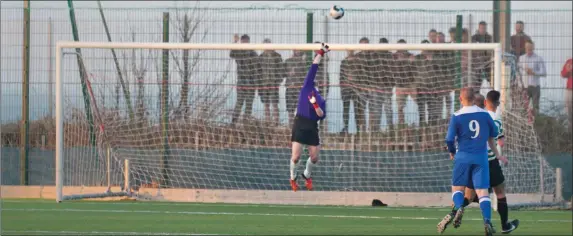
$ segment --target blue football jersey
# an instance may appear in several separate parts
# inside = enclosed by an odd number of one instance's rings
[[[476,106],[465,106],[458,111],[455,112],[450,121],[446,138],[448,149],[451,153],[455,153],[455,161],[458,162],[471,163],[478,164],[487,163],[488,159],[488,147],[487,142],[490,137],[498,137],[498,130],[491,116],[487,111]],[[455,144],[457,140],[457,152]]]

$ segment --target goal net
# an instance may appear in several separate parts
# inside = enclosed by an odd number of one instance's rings
[[[321,64],[314,83],[327,102],[327,117],[320,125],[320,160],[313,170],[314,190],[293,192],[289,185],[289,160],[291,156],[291,126],[297,105],[299,92],[315,50],[321,47],[317,44],[200,44],[59,42],[57,46],[57,178],[57,201],[97,197],[130,197],[140,199],[175,201],[279,204],[368,205],[375,198],[391,205],[425,206],[450,205],[450,184],[452,165],[443,142],[449,118],[459,106],[456,95],[462,86],[472,85],[484,94],[494,86],[497,90],[505,90],[500,49],[498,44],[331,44],[332,50]],[[524,117],[503,111],[503,105],[498,112],[502,117],[506,139],[503,151],[511,161],[503,167],[512,203],[535,204],[555,201],[555,172],[542,157],[533,127]],[[473,60],[483,60],[483,73],[467,73],[467,54],[473,52]],[[301,169],[308,158],[306,150],[301,157]]]

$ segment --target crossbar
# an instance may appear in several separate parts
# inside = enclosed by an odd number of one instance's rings
[[[131,42],[86,42],[58,41],[56,45],[57,49],[64,48],[85,48],[114,49],[164,49],[207,50],[291,50],[295,49],[300,50],[320,50],[321,44],[234,44],[230,43],[226,44],[200,43],[153,43]],[[334,51],[359,50],[369,50],[373,51],[390,50],[494,50],[499,47],[501,50],[501,44],[497,43],[443,43],[441,44],[328,44],[330,49]]]

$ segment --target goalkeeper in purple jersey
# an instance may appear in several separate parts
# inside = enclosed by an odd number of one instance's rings
[[[301,175],[305,181],[305,185],[308,190],[312,190],[311,167],[318,162],[318,155],[320,148],[320,142],[318,126],[319,121],[324,119],[326,115],[325,105],[325,101],[316,88],[314,82],[320,62],[325,53],[329,52],[328,45],[322,43],[322,48],[317,51],[313,62],[307,74],[299,94],[297,108],[293,126],[291,139],[292,145],[292,154],[290,164],[290,183],[293,191],[297,191],[298,187],[297,181],[296,167],[301,155],[303,145],[307,145],[310,156],[306,163],[306,169]]]

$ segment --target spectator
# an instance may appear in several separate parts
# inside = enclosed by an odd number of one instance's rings
[[[451,27],[448,32],[450,37],[450,42],[448,43],[455,43],[456,41],[456,31],[457,31],[456,27]]]
[[[463,28],[462,31],[462,43],[469,43],[469,34],[467,28]]]
[[[393,72],[394,78],[396,85],[396,99],[398,110],[399,125],[405,123],[404,111],[408,95],[411,95],[413,99],[416,99],[416,88],[414,84],[412,73],[412,69],[410,65],[410,60],[414,59],[414,57],[411,53],[406,50],[397,50],[392,57],[394,58],[393,65]],[[403,38],[398,41],[399,44],[405,44],[406,42]]]
[[[260,80],[262,73],[258,54],[253,50],[231,50],[230,57],[236,61],[237,67],[237,100],[232,117],[232,123],[235,125],[239,117],[244,102],[245,104],[245,116],[251,116],[252,110],[252,106],[255,94],[255,89],[253,89],[253,85]],[[250,38],[247,34],[240,36],[240,43],[250,43]],[[234,34],[234,43],[239,42],[239,36]]]
[[[259,56],[260,60],[262,73],[262,80],[258,89],[261,100],[264,105],[265,114],[268,121],[272,121],[278,125],[279,123],[279,111],[278,107],[279,99],[279,89],[283,79],[286,76],[283,63],[282,56],[274,50],[266,50]],[[271,40],[267,38],[263,42],[264,44],[271,43]]]
[[[347,57],[341,61],[340,70],[340,81],[341,99],[343,103],[343,118],[344,126],[342,132],[348,132],[349,120],[350,106],[350,102],[354,100],[354,104],[356,117],[358,117],[358,112],[359,110],[363,111],[362,104],[359,100],[358,94],[353,86],[357,85],[353,77],[356,73],[356,58],[353,51],[347,51]]]
[[[481,84],[484,79],[489,81],[491,77],[491,63],[492,55],[490,51],[486,50],[480,50],[472,52],[472,68],[475,79],[470,82],[470,86],[475,89],[481,88]],[[472,42],[477,43],[493,43],[492,36],[487,33],[487,23],[484,21],[480,21],[478,27],[478,31],[472,37]]]
[[[573,66],[573,61],[570,57],[565,63],[561,72],[561,76],[566,79],[567,79],[567,82],[565,94],[565,102],[566,104],[570,128],[573,128],[573,74],[572,70]]]
[[[431,29],[428,34],[428,38],[431,43],[437,43],[437,31],[435,29]]]
[[[418,106],[420,126],[426,121],[426,104],[434,100],[431,93],[435,84],[432,80],[434,71],[430,63],[432,60],[432,55],[431,51],[421,51],[420,55],[416,55],[414,60],[412,64],[414,80],[417,85],[417,97],[416,101]],[[424,40],[420,43],[425,44],[431,43],[427,40]],[[427,109],[431,111],[431,108]]]
[[[472,87],[472,84],[469,83],[478,80],[474,78],[473,73],[471,74],[468,73],[469,65],[469,50],[463,50],[461,54],[461,72],[462,80],[466,83],[463,87]],[[465,27],[462,30],[462,43],[469,43],[469,38],[468,31]]]
[[[355,70],[353,70],[352,79],[354,80],[353,84],[356,92],[359,99],[354,103],[356,108],[355,116],[356,118],[356,123],[359,131],[363,131],[366,126],[365,113],[365,108],[368,101],[369,93],[368,91],[364,89],[370,87],[373,77],[374,77],[376,68],[379,67],[379,63],[375,59],[375,51],[361,51],[356,54]],[[359,40],[359,44],[368,44],[370,39],[364,37]]]
[[[515,34],[511,36],[511,53],[515,55],[518,58],[524,54],[525,54],[525,44],[527,41],[531,41],[531,39],[528,35],[524,33],[524,25],[523,21],[517,21],[515,25],[515,30],[516,30]]]
[[[297,104],[300,89],[303,85],[304,81],[307,71],[307,65],[304,56],[304,52],[297,50],[293,50],[293,55],[289,58],[285,60],[285,69],[287,78],[286,81],[286,104],[287,112],[289,119],[289,124],[292,125],[294,114]]]
[[[527,91],[528,99],[532,100],[534,112],[536,115],[539,111],[540,89],[540,78],[546,76],[546,72],[545,63],[542,57],[534,53],[535,46],[532,41],[527,41],[525,45],[525,54],[521,56],[519,60],[519,66],[521,74],[521,80],[524,87]]]
[[[392,126],[392,92],[395,82],[393,78],[389,72],[392,70],[391,63],[393,59],[392,53],[388,51],[378,51],[374,52],[378,67],[372,72],[375,72],[372,78],[371,85],[379,91],[371,91],[369,100],[370,102],[370,109],[371,115],[369,116],[372,129],[372,131],[378,131],[382,113],[382,107],[386,116],[386,122],[388,126]],[[379,43],[388,43],[387,38],[382,38]]]
[[[437,35],[437,43],[445,43],[445,36],[442,32],[438,32]],[[434,51],[434,54],[447,54],[453,52],[451,51],[444,50],[440,50],[438,51]]]
[[[437,43],[445,43],[445,37],[444,33],[440,32],[438,32],[437,35]]]
[[[448,118],[452,108],[452,99],[450,95],[454,89],[456,74],[455,51],[442,51],[439,53],[434,53],[431,63],[433,70],[437,72],[434,78],[434,86],[433,95],[434,99],[437,99],[437,104],[433,104],[433,109],[439,109],[437,110],[432,110],[429,112],[437,112],[441,115],[443,104],[443,99],[445,96],[446,106],[446,118]]]

